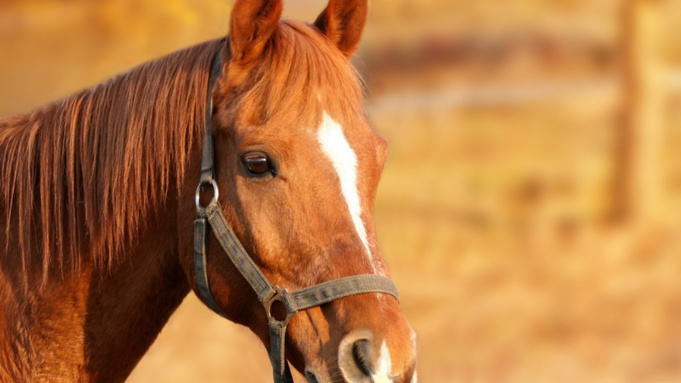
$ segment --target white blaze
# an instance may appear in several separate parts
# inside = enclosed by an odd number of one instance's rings
[[[368,243],[367,235],[365,227],[361,217],[362,212],[357,184],[357,157],[345,137],[341,126],[328,115],[325,110],[322,121],[317,133],[317,138],[323,151],[331,161],[338,175],[340,181],[341,191],[347,204],[354,225],[359,237],[365,248],[371,261],[372,255]]]
[[[372,382],[377,383],[393,383],[393,377],[391,374],[391,358],[389,350],[385,341],[381,345],[379,357],[376,369],[376,373],[371,375]]]

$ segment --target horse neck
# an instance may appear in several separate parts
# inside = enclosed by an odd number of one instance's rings
[[[27,289],[25,279],[10,270],[20,270],[18,254],[8,254],[0,259],[0,381],[93,381],[112,382],[123,381],[150,346],[172,313],[189,291],[187,279],[178,260],[177,243],[167,238],[176,238],[176,197],[170,197],[161,209],[147,219],[135,244],[126,249],[124,259],[110,268],[95,267],[92,261],[82,261],[80,271],[55,270],[41,287],[42,275],[38,264],[30,274]],[[39,260],[39,254],[34,254],[33,259]],[[5,229],[0,222],[0,231]]]
[[[145,237],[136,248],[132,249],[127,260],[110,272],[98,272],[90,281],[87,321],[84,326],[86,337],[85,343],[89,370],[102,381],[111,381],[124,380],[151,345],[169,318],[190,290],[185,273],[179,263],[176,244],[168,238],[176,238],[174,213],[167,211],[157,215],[157,220],[145,230]]]
[[[111,107],[156,107],[152,111],[141,109],[127,115],[138,124],[154,121],[178,134],[155,130],[155,135],[143,135],[130,143],[153,138],[157,148],[174,148],[175,152],[163,156],[170,161],[142,167],[137,161],[151,161],[158,158],[157,151],[137,149],[134,157],[105,158],[88,146],[74,161],[88,161],[70,168],[79,170],[73,175],[72,192],[101,184],[100,178],[111,183],[103,201],[94,191],[84,204],[85,214],[78,207],[75,221],[88,223],[67,226],[68,217],[63,215],[51,217],[63,223],[64,234],[83,229],[79,236],[85,242],[73,247],[84,252],[62,256],[63,266],[51,262],[47,279],[43,277],[40,228],[28,230],[30,246],[28,271],[23,269],[21,249],[17,249],[18,229],[4,219],[9,215],[16,221],[20,207],[28,206],[30,196],[11,205],[14,211],[1,211],[9,205],[0,204],[0,381],[123,381],[140,359],[189,290],[186,274],[179,260],[178,252],[191,254],[193,204],[178,205],[178,201],[192,201],[195,185],[179,188],[172,187],[197,179],[200,171],[200,137],[196,136],[197,129],[181,134],[191,120],[200,127],[203,110],[190,111],[190,115],[170,121],[169,115],[188,106],[185,100],[205,98],[208,73],[203,73],[225,41],[213,41],[172,55],[69,99],[77,112],[72,120],[63,120],[63,130],[42,131],[34,135],[36,140],[47,140],[50,133],[66,132],[70,128],[83,129],[82,135],[98,132],[109,136],[108,149],[116,149],[125,136],[116,136],[129,122]],[[8,142],[30,127],[41,129],[63,111],[63,103],[57,103],[25,116],[0,121],[0,141]],[[118,105],[110,100],[124,100],[130,89],[120,85],[124,80],[144,94],[145,104]],[[121,190],[104,175],[123,176],[140,181],[136,189]],[[119,164],[127,161],[140,166],[128,172],[107,170],[102,164]],[[44,165],[29,184],[39,184],[38,175],[53,174],[50,160]],[[124,234],[119,241],[101,242],[120,230]],[[70,248],[70,237],[64,235],[65,241],[54,252]],[[187,171],[163,179],[173,167]],[[121,194],[134,199],[130,206],[122,206]],[[93,119],[92,113],[108,113],[109,119]],[[81,196],[74,194],[75,198],[64,200],[64,204],[75,205]],[[32,206],[40,206],[40,197],[50,192],[41,191]],[[100,249],[114,249],[114,253],[101,256]],[[90,179],[79,181],[87,167]],[[25,214],[25,221],[43,222]],[[109,211],[122,212],[116,221]],[[160,84],[158,92],[145,84]],[[100,222],[115,222],[112,229]],[[184,97],[171,96],[181,90]],[[86,254],[88,247],[98,254]],[[54,228],[44,230],[53,235]],[[9,236],[3,235],[9,225]],[[105,205],[105,210],[92,209]],[[195,72],[204,75],[193,78]],[[46,178],[48,186],[54,180]],[[157,188],[166,184],[164,191]],[[177,206],[189,206],[183,210]]]

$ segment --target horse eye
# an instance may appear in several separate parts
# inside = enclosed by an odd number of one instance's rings
[[[249,172],[255,175],[263,175],[267,173],[273,171],[269,160],[267,156],[258,152],[253,154],[247,154],[242,157],[242,161],[246,167]]]

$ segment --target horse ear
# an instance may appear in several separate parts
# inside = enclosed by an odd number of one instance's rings
[[[269,40],[276,29],[282,14],[282,0],[237,0],[232,10],[230,28],[230,42],[232,53],[232,59],[238,63],[245,64],[261,56],[264,51]]]
[[[367,19],[368,11],[368,0],[330,0],[328,6],[319,16],[314,24],[322,32],[348,57],[354,53],[358,45]]]

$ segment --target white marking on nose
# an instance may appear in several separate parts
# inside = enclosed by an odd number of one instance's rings
[[[414,352],[416,352],[417,348],[417,335],[413,328],[410,328],[412,345]],[[417,383],[418,381],[417,371],[414,371],[412,378],[410,383]]]
[[[393,377],[391,373],[391,358],[389,350],[385,341],[384,341],[381,346],[375,374],[371,374],[372,382],[377,383],[393,383]]]
[[[357,184],[357,157],[345,137],[341,126],[335,121],[324,110],[322,122],[317,133],[317,138],[321,146],[323,151],[331,161],[338,175],[340,182],[341,190],[346,202],[354,225],[357,233],[368,254],[370,260],[372,260],[372,254],[369,248],[366,230],[361,217],[362,212]]]

